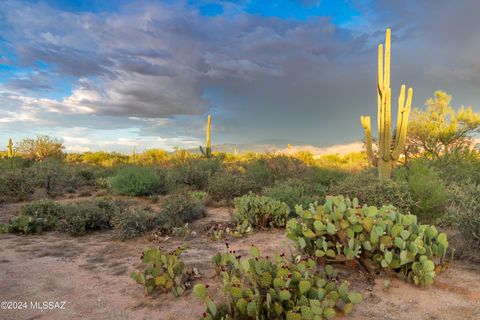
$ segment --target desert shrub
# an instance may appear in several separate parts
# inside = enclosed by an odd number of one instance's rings
[[[143,253],[142,257],[142,261],[145,266],[144,270],[135,272],[132,272],[131,277],[133,279],[138,283],[144,286],[146,294],[150,294],[153,290],[157,289],[163,292],[171,292],[176,296],[180,296],[184,293],[186,289],[190,287],[193,279],[193,272],[188,270],[184,262],[179,259],[180,255],[186,250],[186,247],[180,247],[170,252],[165,252],[158,248],[146,248]]]
[[[144,234],[149,231],[154,230],[158,225],[158,214],[154,212],[141,208],[136,208],[128,210],[120,210],[113,216],[112,220],[112,224],[118,235],[121,240],[125,240],[133,238]]]
[[[188,196],[195,200],[201,202],[199,203],[205,204],[207,203],[209,199],[209,195],[207,192],[203,191],[189,191],[188,194]]]
[[[67,185],[68,177],[64,163],[60,159],[54,158],[48,158],[40,162],[36,162],[27,170],[29,170],[28,174],[33,175],[36,187],[44,189],[49,196],[54,196],[63,193],[63,187]]]
[[[160,228],[166,231],[171,231],[172,228],[179,227],[205,216],[206,210],[200,201],[196,200],[185,194],[176,194],[168,197],[165,201],[162,212],[157,217],[158,221],[157,223]]]
[[[409,167],[400,168],[397,173],[398,179],[406,182],[409,191],[415,204],[411,209],[411,213],[416,214],[420,221],[431,222],[444,215],[446,202],[448,199],[448,194],[444,182],[439,176],[438,172],[419,161],[416,161],[411,163]]]
[[[245,164],[246,175],[248,179],[255,182],[255,187],[260,189],[267,186],[271,186],[274,182],[275,178],[273,174],[268,167],[267,162],[263,159],[255,159]]]
[[[282,202],[266,196],[262,196],[250,193],[234,199],[235,212],[234,217],[237,223],[241,223],[246,220],[254,227],[259,228],[284,227],[290,211],[289,206]]]
[[[323,201],[325,191],[325,187],[319,184],[310,184],[304,181],[297,179],[288,179],[290,180],[276,182],[274,186],[265,190],[265,195],[285,203],[286,203],[292,211],[296,205],[308,206],[311,203]]]
[[[182,173],[181,168],[177,168],[173,167],[174,168],[166,168],[165,171],[165,189],[166,193],[172,193],[189,187],[184,183],[183,175],[183,171]]]
[[[379,181],[378,176],[370,172],[363,172],[361,173],[351,174],[350,176],[331,185],[328,189],[327,194],[330,195],[343,195],[350,198],[357,198],[361,204],[362,203],[379,207],[383,205],[387,205],[392,204],[402,212],[410,212],[415,203],[409,191],[408,186],[405,182],[392,180],[383,182]]]
[[[59,231],[71,234],[76,236],[85,234],[87,231],[111,229],[113,225],[112,221],[114,216],[120,211],[125,210],[129,207],[124,201],[105,199],[96,199],[87,201],[63,205],[63,209],[64,213],[63,217],[60,221],[58,227]]]
[[[95,183],[96,176],[95,174],[95,170],[91,167],[84,167],[80,166],[76,165],[78,166],[70,166],[70,170],[72,170],[72,181],[75,186],[94,185]]]
[[[190,159],[178,168],[181,175],[183,183],[187,185],[196,189],[200,189],[204,190],[207,186],[209,178],[216,172],[220,169],[221,163],[219,159],[214,158],[210,159]]]
[[[39,200],[25,205],[21,208],[19,216],[9,220],[9,225],[5,225],[5,232],[14,233],[25,233],[23,234],[39,233],[46,231],[54,230],[57,226],[64,213],[64,208],[50,200]]]
[[[115,200],[108,198],[96,198],[98,199],[66,204],[56,203],[50,200],[42,200],[33,202],[22,207],[19,216],[11,219],[8,224],[3,225],[1,229],[5,232],[15,233],[19,232],[24,233],[39,233],[43,231],[47,231],[56,230],[74,235],[81,235],[92,230],[100,230],[111,229],[114,224],[115,217],[119,216],[118,220],[123,219],[123,226],[119,221],[120,235],[134,233],[129,230],[121,230],[121,227],[126,227],[127,214],[129,214],[129,204],[121,200]],[[134,229],[139,227],[133,225],[127,227]],[[131,211],[135,214],[135,210]],[[130,221],[134,221],[133,217]]]
[[[35,182],[32,176],[28,173],[26,169],[18,168],[0,170],[0,203],[5,202],[15,202],[23,200],[27,200],[35,191]]]
[[[311,167],[308,171],[308,175],[306,181],[317,184],[320,184],[328,187],[332,184],[341,181],[349,176],[349,172],[344,170],[333,168],[315,167]]]
[[[274,259],[269,259],[261,256],[259,250],[253,246],[250,250],[250,257],[243,259],[233,253],[218,254],[214,256],[213,260],[223,279],[223,290],[227,301],[217,306],[208,293],[208,286],[201,284],[194,285],[193,293],[206,304],[206,311],[201,319],[324,319],[332,319],[338,314],[348,315],[353,309],[353,305],[362,302],[362,294],[349,291],[349,287],[346,281],[340,284],[335,278],[336,273],[330,265],[326,266],[323,272],[319,270],[315,261],[311,259],[300,259],[296,262],[288,260],[281,255],[276,255]]]
[[[229,173],[231,172],[218,171],[208,179],[208,186],[206,190],[213,200],[231,200],[235,197],[243,195],[252,189],[252,185],[248,179],[244,176],[239,174]]]
[[[439,233],[434,226],[417,224],[417,216],[409,214],[403,215],[392,206],[385,206],[379,209],[374,206],[360,206],[357,199],[351,200],[342,196],[337,197],[327,197],[324,206],[313,206],[308,209],[297,207],[297,218],[289,220],[287,224],[287,237],[295,241],[301,251],[307,255],[334,261],[358,261],[368,268],[380,268],[400,273],[408,277],[417,285],[423,286],[432,285],[436,266],[442,265],[448,246],[446,233]]]
[[[322,155],[316,159],[316,165],[324,168],[335,169],[342,169],[350,171],[358,171],[363,169],[369,166],[369,164],[365,152],[352,152],[345,154],[326,154]]]
[[[480,185],[471,182],[467,182],[462,184],[453,184],[449,186],[450,199],[448,203],[448,209],[449,217],[454,226],[460,231],[461,231],[465,239],[471,240],[475,243],[477,248],[480,243],[480,203],[479,199],[480,191]]]
[[[444,180],[446,184],[455,183],[459,181],[470,181],[476,184],[480,184],[480,152],[476,150],[461,149],[443,156],[429,161],[430,166],[436,169],[442,180]]]
[[[15,156],[14,157],[8,158],[0,158],[0,171],[15,169],[21,169],[28,168],[34,162],[31,160],[25,159],[21,157]]]
[[[291,178],[299,178],[304,175],[308,168],[305,163],[300,160],[290,156],[280,155],[273,155],[265,158],[266,164],[269,169],[275,180],[285,180]]]
[[[164,180],[161,172],[150,167],[136,166],[125,166],[120,168],[111,179],[112,190],[117,193],[125,195],[133,196],[150,195],[155,193],[164,191]]]
[[[139,163],[151,165],[154,164],[165,164],[168,160],[168,152],[164,150],[160,149],[149,149],[144,151],[144,152],[137,155],[135,160],[139,162]]]

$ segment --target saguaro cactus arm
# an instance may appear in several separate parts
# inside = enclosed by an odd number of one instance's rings
[[[361,122],[363,127],[365,131],[365,143],[368,160],[371,165],[376,166],[378,160],[374,154],[373,149],[372,137],[371,130],[371,124],[370,117],[368,116],[361,116]]]
[[[405,85],[402,85],[401,92],[399,98],[399,108],[397,120],[397,125],[395,139],[395,144],[394,148],[392,152],[392,158],[397,161],[399,157],[403,150],[405,145],[408,126],[408,121],[410,112],[413,95],[413,89],[409,87],[406,102],[405,101]]]

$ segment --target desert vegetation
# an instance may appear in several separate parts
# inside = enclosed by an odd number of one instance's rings
[[[207,121],[206,144],[197,152],[178,149],[172,152],[156,149],[126,154],[103,152],[64,153],[62,140],[46,136],[14,142],[10,141],[0,160],[0,235],[9,246],[15,248],[15,241],[40,241],[54,237],[58,240],[99,245],[96,240],[109,241],[113,248],[97,255],[96,259],[117,259],[127,266],[117,274],[134,297],[146,298],[136,309],[157,302],[158,310],[145,309],[136,315],[134,308],[121,317],[142,318],[152,312],[160,318],[171,319],[180,314],[189,319],[272,319],[305,320],[330,319],[341,316],[363,319],[380,314],[362,308],[362,304],[375,305],[371,292],[380,278],[384,280],[380,294],[396,296],[394,287],[389,293],[390,281],[407,283],[426,296],[445,271],[466,266],[477,266],[472,279],[479,280],[480,227],[480,153],[473,139],[480,129],[480,115],[469,108],[450,107],[451,96],[439,90],[426,103],[427,109],[411,109],[413,90],[401,86],[396,127],[391,122],[390,54],[390,33],[388,29],[385,44],[378,47],[378,112],[379,136],[377,141],[372,137],[370,117],[361,117],[361,123],[365,130],[365,152],[317,156],[305,151],[290,155],[275,153],[220,153],[211,144],[211,115]],[[20,266],[9,266],[13,249],[2,252],[3,262],[10,272]],[[81,250],[69,256],[59,247],[60,252],[44,254],[73,260],[81,255]],[[476,286],[470,296],[478,303],[480,289]],[[180,311],[186,304],[194,304],[189,315]],[[81,271],[101,274],[104,269]],[[38,256],[26,256],[35,263]]]

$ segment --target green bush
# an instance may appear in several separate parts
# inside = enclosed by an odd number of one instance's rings
[[[22,207],[19,216],[10,220],[8,224],[2,225],[0,229],[4,232],[15,233],[39,233],[43,231],[47,231],[56,230],[74,235],[81,235],[93,230],[103,230],[115,228],[120,238],[124,240],[143,234],[148,231],[155,229],[160,225],[165,226],[159,218],[159,214],[140,208],[130,208],[129,203],[121,200],[115,200],[108,198],[98,198],[96,199],[74,203],[64,204],[56,203],[50,200],[41,200],[26,205]],[[173,220],[169,217],[169,221]]]
[[[111,179],[111,186],[113,191],[119,194],[135,196],[149,195],[164,191],[164,180],[162,174],[157,170],[150,167],[134,166],[124,166],[126,167],[121,167]]]
[[[123,201],[107,199],[97,199],[69,204],[62,205],[64,213],[63,217],[60,221],[58,227],[59,231],[67,233],[76,236],[85,234],[87,231],[111,229],[113,226],[112,220],[118,213],[128,208],[128,204]]]
[[[250,181],[246,179],[243,175],[230,173],[228,172],[219,171],[211,176],[208,181],[208,186],[206,190],[213,200],[219,201],[220,200],[231,200],[235,197],[237,197],[245,194],[252,189]]]
[[[436,159],[429,160],[429,165],[437,170],[440,176],[446,183],[448,185],[451,183],[456,183],[460,181],[469,181],[476,184],[480,184],[480,152],[477,150],[460,149]]]
[[[125,240],[133,238],[144,234],[149,231],[153,230],[158,227],[158,214],[154,212],[140,208],[136,208],[128,210],[119,210],[115,215],[112,220],[112,224],[118,235],[121,240]]]
[[[252,245],[249,258],[241,259],[233,253],[218,254],[214,256],[213,260],[223,279],[223,291],[226,298],[225,302],[217,306],[208,293],[208,286],[197,284],[193,290],[194,294],[206,304],[206,311],[201,319],[285,319],[289,320],[304,319],[332,319],[338,314],[348,315],[353,309],[353,305],[361,302],[363,298],[360,293],[350,292],[347,281],[340,284],[335,278],[336,273],[331,266],[326,266],[323,273],[318,271],[316,262],[311,259],[300,259],[296,261],[290,261],[280,255],[276,255],[273,260],[266,257],[261,257],[258,249]]]
[[[308,183],[298,179],[288,179],[290,180],[276,182],[274,186],[265,190],[265,195],[285,203],[286,203],[292,211],[296,205],[301,205],[307,207],[311,203],[318,202],[322,202],[324,198],[325,189],[322,185],[318,184],[317,185]]]
[[[411,209],[411,212],[416,215],[423,222],[433,222],[444,215],[445,211],[445,206],[448,199],[448,194],[445,185],[438,172],[420,161],[415,161],[410,164],[408,168],[402,168],[397,171],[396,174],[399,180],[405,181],[407,183],[409,192],[410,193],[415,204]]]
[[[250,193],[234,199],[235,212],[234,217],[237,223],[241,223],[247,220],[253,227],[265,229],[265,228],[280,227],[284,227],[290,211],[290,208],[284,203],[266,196],[262,196]]]
[[[157,225],[164,231],[170,232],[172,228],[179,227],[205,216],[206,214],[206,209],[200,201],[196,200],[185,194],[176,194],[168,197],[165,201],[162,212],[157,216]]]
[[[46,231],[54,230],[57,226],[60,220],[64,215],[64,208],[50,200],[40,200],[23,206],[20,211],[20,215],[10,220],[8,225],[4,225],[5,232],[14,233],[25,233],[23,234],[39,233]]]
[[[28,170],[28,174],[32,175],[35,181],[36,187],[44,190],[50,196],[55,196],[63,193],[64,187],[68,185],[67,180],[68,180],[67,175],[66,169],[64,163],[60,159],[54,158],[48,158],[40,162],[35,162]]]
[[[188,187],[184,182],[184,178],[183,173],[180,168],[166,168],[165,171],[165,189],[166,193],[172,193]]]
[[[68,181],[68,185],[76,189],[81,188],[87,186],[92,186],[96,185],[96,172],[95,168],[91,167],[84,166],[76,164],[77,165],[67,165],[66,168],[67,177]]]
[[[274,177],[275,181],[280,180],[286,180],[290,178],[299,178],[305,175],[308,168],[306,164],[302,161],[298,159],[291,156],[281,155],[273,155],[265,157],[265,160],[270,171]]]
[[[320,184],[327,187],[334,183],[337,183],[349,176],[349,172],[343,170],[332,168],[314,167],[309,168],[308,176],[306,179],[306,181],[316,184]]]
[[[328,188],[327,195],[342,195],[349,198],[357,198],[361,204],[362,203],[379,207],[392,204],[402,212],[410,212],[415,204],[409,191],[408,186],[404,181],[392,181],[380,182],[377,175],[371,172],[362,172],[353,174],[348,177],[333,184]]]
[[[247,178],[255,183],[255,189],[261,190],[263,187],[270,186],[275,182],[275,178],[272,172],[268,167],[266,160],[262,159],[255,159],[245,164],[246,176]]]
[[[5,202],[15,202],[23,200],[27,200],[33,194],[35,190],[35,184],[34,177],[30,175],[26,169],[18,168],[8,169],[0,170],[0,203]]]
[[[182,177],[183,183],[195,189],[201,189],[203,190],[207,187],[209,178],[219,170],[221,166],[221,162],[215,158],[209,159],[190,159],[184,164],[180,166],[179,171]]]
[[[450,198],[448,205],[448,211],[450,218],[454,225],[463,235],[466,240],[476,243],[477,249],[480,242],[480,203],[479,199],[480,195],[480,185],[471,182],[467,182],[462,184],[453,184],[449,186]]]
[[[334,197],[328,196],[324,206],[312,206],[308,209],[297,207],[298,218],[289,220],[287,224],[287,237],[295,241],[301,251],[307,255],[338,262],[355,260],[368,267],[379,268],[401,273],[408,277],[417,285],[424,286],[432,284],[435,274],[435,267],[442,264],[448,247],[447,237],[445,233],[439,233],[434,226],[417,224],[417,216],[409,214],[405,215],[400,213],[392,206],[385,206],[380,209],[374,206],[360,206],[357,199],[351,200],[342,196]]]

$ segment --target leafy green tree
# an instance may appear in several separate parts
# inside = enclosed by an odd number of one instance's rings
[[[408,139],[406,150],[409,156],[418,155],[423,155],[432,158],[438,158],[446,154],[462,149],[473,147],[473,136],[480,131],[480,114],[473,111],[471,107],[462,107],[455,111],[450,104],[452,96],[442,91],[436,91],[433,98],[426,99],[426,110],[421,110],[417,108],[413,111],[409,125]]]
[[[50,137],[46,135],[41,135],[33,139],[29,138],[19,141],[16,146],[16,151],[24,157],[29,159],[41,161],[47,158],[59,158],[63,156],[63,148],[64,150],[63,142],[59,139]]]

